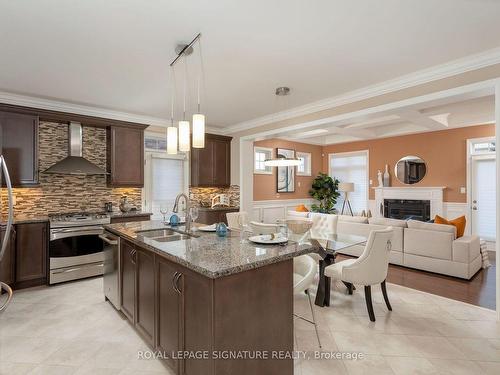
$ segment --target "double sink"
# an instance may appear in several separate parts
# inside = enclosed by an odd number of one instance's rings
[[[139,239],[143,239],[147,238],[159,242],[166,242],[179,241],[188,239],[199,236],[185,232],[181,230],[166,228],[167,229],[155,229],[138,231],[136,232]]]

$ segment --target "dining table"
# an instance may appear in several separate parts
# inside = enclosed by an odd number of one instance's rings
[[[303,233],[295,233],[289,230],[288,235],[289,240],[295,241],[300,244],[310,244],[314,245],[319,249],[317,253],[321,258],[319,261],[319,278],[317,291],[315,300],[315,304],[321,307],[330,306],[331,282],[330,277],[325,276],[325,268],[335,263],[336,255],[343,250],[353,246],[366,244],[367,238],[363,236],[341,233],[335,233],[319,230],[310,229]]]

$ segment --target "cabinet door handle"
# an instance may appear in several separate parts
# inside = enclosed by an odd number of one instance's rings
[[[178,284],[179,280],[183,273],[175,272],[172,281],[173,285],[173,289],[179,294],[183,293],[182,292],[179,288]]]
[[[131,261],[135,266],[136,262],[135,257],[136,251],[135,249],[132,249],[129,254],[130,256]]]

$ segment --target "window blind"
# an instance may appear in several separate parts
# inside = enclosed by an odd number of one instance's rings
[[[161,205],[165,205],[168,209],[167,217],[171,215],[176,196],[185,190],[184,183],[184,169],[183,160],[163,158],[152,157],[151,161],[152,165],[151,176],[151,209],[153,214],[153,218],[159,219],[162,218],[160,211]]]
[[[337,179],[341,182],[350,182],[354,184],[354,191],[349,193],[349,198],[354,215],[361,214],[362,211],[368,209],[368,182],[367,163],[368,161],[367,152],[363,151],[364,152],[331,154],[330,157],[330,176]],[[344,199],[344,193],[341,193],[341,195],[337,200],[335,207],[340,213]]]

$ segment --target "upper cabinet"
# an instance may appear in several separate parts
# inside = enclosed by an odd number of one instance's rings
[[[107,151],[108,155],[107,159],[108,173],[108,185],[115,187],[143,187],[144,183],[144,130],[130,127],[118,127],[112,126],[108,128],[107,141]]]
[[[210,134],[206,134],[205,143],[205,148],[201,149],[197,149],[193,148],[191,152],[191,186],[196,187],[225,187],[230,186],[231,181],[230,170],[231,146],[232,137]]]
[[[8,167],[12,185],[15,187],[32,186],[38,184],[38,149],[37,145],[38,135],[38,116],[6,112],[0,112],[0,137],[1,143],[0,148],[0,152],[4,157]]]

